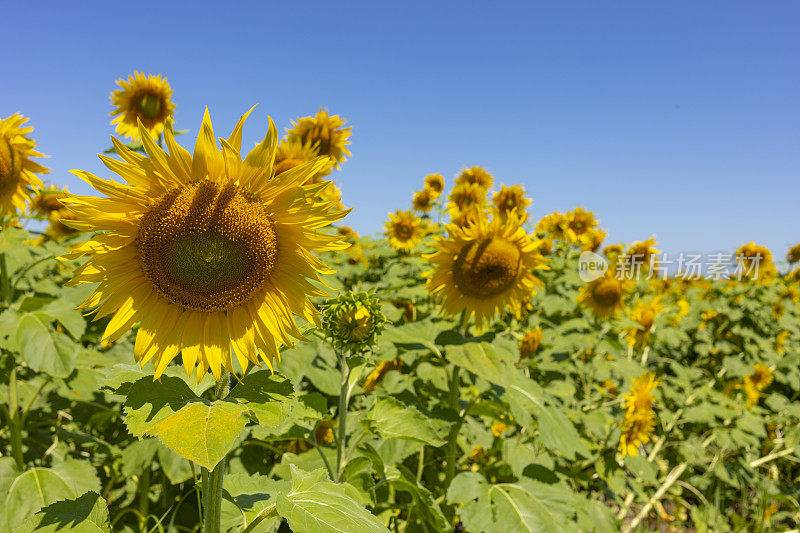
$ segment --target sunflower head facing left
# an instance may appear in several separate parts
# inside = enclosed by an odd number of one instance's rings
[[[70,284],[100,283],[80,308],[94,308],[95,318],[112,316],[102,339],[114,341],[139,322],[133,355],[142,365],[153,359],[157,378],[179,353],[188,375],[196,368],[198,380],[209,370],[219,379],[222,367],[233,370],[232,357],[236,357],[242,369],[261,360],[271,367],[281,345],[291,346],[294,339],[304,339],[293,315],[318,325],[317,313],[308,296],[324,294],[315,286],[320,274],[332,272],[312,252],[347,248],[339,237],[319,230],[347,214],[321,198],[320,193],[329,183],[302,185],[327,165],[327,158],[318,158],[273,177],[278,132],[270,119],[267,136],[243,158],[240,154],[244,115],[227,139],[216,139],[207,110],[192,154],[177,144],[169,124],[163,133],[168,152],[160,149],[143,124],[138,124],[146,156],[132,151],[113,138],[115,149],[121,160],[100,156],[105,165],[127,183],[102,179],[82,170],[74,172],[106,197],[69,195],[65,200],[76,220],[64,221],[76,230],[100,232],[65,257],[90,256],[77,270]]]
[[[477,327],[481,328],[498,314],[508,310],[519,315],[522,300],[544,284],[533,274],[533,270],[546,268],[544,258],[537,252],[538,243],[532,240],[513,212],[507,220],[478,218],[463,228],[451,223],[447,227],[448,237],[437,236],[433,247],[440,251],[426,257],[435,266],[428,274],[427,286],[429,291],[439,302],[444,313],[453,316],[465,310],[467,317],[474,315]]]
[[[286,142],[296,142],[312,146],[318,155],[330,158],[332,164],[339,166],[351,154],[347,147],[350,143],[349,138],[353,127],[344,127],[346,120],[337,115],[330,115],[327,110],[320,109],[314,117],[309,116],[299,118],[293,122],[293,127],[287,130]]]
[[[110,96],[114,109],[110,114],[114,118],[111,123],[116,125],[116,131],[122,135],[135,139],[142,140],[138,123],[141,122],[148,134],[156,137],[162,133],[168,120],[172,117],[176,105],[171,101],[172,91],[166,77],[149,75],[135,71],[127,80],[121,79],[116,82],[121,88],[114,91]]]
[[[35,175],[49,173],[48,169],[31,160],[30,157],[45,157],[35,149],[37,143],[27,136],[34,128],[22,126],[29,119],[18,113],[4,119],[0,119],[0,217],[7,214],[14,214],[18,211],[24,211],[31,192],[31,188],[42,187],[42,181]]]

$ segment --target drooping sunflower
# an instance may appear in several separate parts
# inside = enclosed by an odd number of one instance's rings
[[[519,344],[520,359],[524,359],[529,358],[537,352],[541,346],[543,338],[543,331],[541,328],[537,327],[525,333]]]
[[[617,316],[625,306],[624,296],[631,281],[614,277],[610,268],[604,276],[590,282],[583,287],[578,298],[578,302],[589,309],[597,319],[605,319]]]
[[[413,209],[422,213],[429,213],[433,209],[435,198],[431,190],[427,188],[420,191],[416,191],[413,195],[412,200],[412,205]]]
[[[391,246],[401,252],[407,253],[421,243],[427,233],[427,225],[410,211],[404,211],[396,210],[395,213],[388,213],[389,220],[385,223],[386,235]]]
[[[788,263],[792,264],[800,262],[800,242],[790,248],[787,254],[786,259]]]
[[[655,246],[657,243],[654,235],[652,237],[644,241],[637,241],[630,245],[626,251],[625,260],[631,264],[640,266],[646,268],[648,268],[653,257],[660,252]]]
[[[68,194],[66,188],[62,189],[54,186],[47,186],[36,191],[30,202],[30,211],[34,214],[41,217],[46,217],[52,213],[58,211],[64,207],[58,199],[63,198]]]
[[[162,133],[168,120],[172,117],[176,105],[171,101],[172,91],[166,77],[145,74],[140,72],[135,72],[126,80],[120,79],[116,82],[121,88],[112,92],[110,98],[115,109],[109,114],[114,118],[110,124],[116,124],[116,131],[122,135],[135,139],[142,140],[138,125],[140,120],[148,134],[155,137]]]
[[[25,210],[26,203],[30,197],[31,192],[30,188],[42,187],[42,181],[35,175],[49,173],[49,169],[31,160],[30,157],[45,157],[35,149],[36,142],[26,136],[33,131],[33,127],[21,127],[28,119],[20,114],[16,113],[0,121],[0,216]]]
[[[493,176],[482,167],[474,166],[463,170],[455,180],[456,185],[469,184],[473,184],[477,185],[485,190],[490,188],[493,183]]]
[[[531,203],[531,200],[525,197],[525,189],[520,185],[515,185],[508,187],[501,185],[501,190],[494,194],[493,201],[494,208],[501,218],[506,218],[510,212],[515,211],[522,222],[526,221],[528,217],[526,209]]]
[[[353,127],[344,127],[346,120],[337,115],[330,115],[328,111],[321,108],[315,116],[302,117],[292,122],[293,127],[287,130],[286,142],[298,142],[312,146],[320,156],[328,156],[332,163],[338,167],[351,154],[347,147],[350,143],[349,138]]]
[[[736,259],[738,266],[736,275],[738,279],[743,279],[757,281],[760,283],[770,283],[777,275],[777,269],[774,263],[772,254],[769,249],[764,246],[752,242],[741,246],[736,251]]]
[[[153,359],[157,378],[180,352],[187,375],[197,367],[198,380],[210,369],[218,380],[223,366],[231,371],[233,354],[243,369],[260,359],[269,366],[278,355],[279,344],[293,345],[293,338],[304,339],[293,315],[319,325],[318,314],[308,296],[325,294],[315,286],[320,274],[332,271],[312,254],[316,251],[345,249],[348,245],[336,236],[318,230],[347,215],[319,198],[319,190],[328,184],[301,185],[328,164],[326,158],[317,159],[272,178],[278,131],[270,119],[266,137],[243,160],[240,154],[242,128],[249,111],[239,121],[231,135],[218,146],[207,110],[192,154],[177,144],[170,125],[163,131],[168,153],[161,149],[142,124],[139,130],[146,156],[130,150],[115,138],[113,142],[121,161],[100,155],[106,166],[128,183],[102,179],[82,170],[75,173],[108,197],[70,195],[65,202],[78,220],[66,222],[77,230],[103,232],[75,248],[66,258],[90,257],[77,271],[69,284],[100,282],[81,308],[95,307],[95,318],[112,316],[102,338],[112,342],[140,321],[134,347],[134,358],[142,365]]]
[[[444,187],[444,177],[440,174],[436,173],[428,175],[424,179],[424,188],[430,191],[432,196],[434,200],[440,196],[443,191]]]
[[[465,311],[468,318],[474,314],[476,325],[480,328],[497,314],[509,310],[519,315],[522,300],[544,284],[533,273],[533,269],[545,269],[545,259],[536,252],[538,245],[521,226],[518,218],[513,213],[506,222],[496,218],[491,221],[481,218],[463,228],[450,223],[447,227],[448,237],[437,236],[433,246],[439,251],[426,257],[435,267],[426,273],[428,290],[438,300],[444,313],[451,316]]]
[[[622,432],[618,449],[623,458],[627,455],[634,457],[638,456],[638,450],[640,446],[649,442],[655,426],[655,414],[651,411],[647,411],[637,416],[625,418],[622,424]]]

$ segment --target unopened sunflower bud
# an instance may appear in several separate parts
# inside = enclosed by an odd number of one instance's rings
[[[347,350],[354,354],[365,351],[368,347],[375,344],[375,339],[385,328],[386,319],[381,310],[381,303],[377,298],[366,293],[348,293],[330,301],[323,311],[322,321],[323,329],[335,348],[342,350]]]

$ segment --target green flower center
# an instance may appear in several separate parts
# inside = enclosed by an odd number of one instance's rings
[[[143,117],[150,120],[155,119],[160,115],[162,107],[162,102],[160,96],[150,93],[144,93],[139,97],[137,107]]]

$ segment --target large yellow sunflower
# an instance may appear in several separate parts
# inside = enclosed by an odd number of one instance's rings
[[[410,251],[421,243],[427,232],[427,225],[422,222],[419,218],[409,211],[402,211],[398,210],[393,213],[389,213],[389,220],[385,223],[386,235],[391,246],[399,251],[406,253]]]
[[[544,258],[537,252],[538,242],[532,240],[522,227],[516,215],[512,214],[506,222],[496,218],[490,222],[481,217],[465,228],[451,224],[446,227],[450,237],[437,236],[434,245],[439,251],[426,257],[435,267],[426,274],[428,289],[440,303],[445,314],[455,315],[465,310],[468,317],[475,315],[476,325],[480,328],[497,314],[508,310],[519,314],[522,300],[544,284],[531,271],[546,268]]]
[[[769,283],[777,276],[777,269],[774,263],[772,254],[769,249],[764,246],[752,242],[741,246],[736,251],[736,259],[738,266],[738,270],[736,274],[738,279],[756,280],[760,283]]]
[[[31,160],[30,157],[45,157],[35,149],[36,142],[26,136],[32,131],[34,127],[21,127],[28,119],[20,114],[16,113],[5,119],[0,119],[0,216],[25,210],[26,201],[30,198],[30,187],[43,187],[42,181],[34,174],[47,174],[50,170]]]
[[[141,140],[141,136],[138,125],[138,121],[142,122],[145,130],[152,136],[156,137],[163,132],[166,123],[172,116],[176,106],[171,101],[172,91],[166,77],[149,75],[135,71],[127,80],[119,79],[116,83],[122,88],[112,92],[110,98],[115,108],[110,114],[114,118],[110,124],[116,124],[116,131],[122,135]]]
[[[482,167],[475,166],[462,170],[459,176],[455,180],[455,184],[475,184],[485,189],[487,189],[491,187],[493,183],[493,176]]]
[[[567,237],[570,241],[575,243],[584,242],[587,234],[595,228],[597,223],[593,212],[587,211],[581,207],[577,207],[572,212],[568,212],[565,216],[566,220],[566,233]]]
[[[620,311],[625,307],[624,296],[630,284],[629,280],[619,279],[614,277],[610,268],[605,275],[585,285],[581,290],[578,300],[580,304],[586,307],[599,319],[603,319],[617,316]]]
[[[545,233],[553,238],[564,241],[568,222],[567,216],[556,211],[545,216],[536,224],[536,230],[541,233]]]
[[[352,127],[344,127],[346,120],[337,115],[330,115],[327,110],[320,109],[314,118],[310,116],[299,118],[293,122],[293,127],[287,130],[286,140],[290,142],[298,142],[312,146],[320,156],[328,156],[334,165],[339,165],[351,154],[347,147],[350,143],[349,138],[351,134]]]
[[[320,273],[332,272],[311,252],[347,248],[338,237],[318,230],[347,215],[319,197],[319,191],[329,184],[301,185],[327,165],[327,158],[316,159],[272,178],[278,132],[270,119],[267,136],[243,160],[240,154],[242,128],[247,114],[240,119],[231,135],[218,146],[207,110],[192,154],[177,144],[169,125],[163,135],[170,153],[161,149],[142,124],[139,129],[146,156],[130,150],[113,138],[119,160],[100,156],[107,167],[128,183],[105,180],[83,171],[74,172],[108,197],[70,195],[65,201],[77,219],[66,223],[81,231],[103,231],[65,257],[91,256],[77,271],[70,284],[100,282],[93,293],[80,307],[96,307],[95,318],[112,316],[102,338],[112,342],[139,321],[133,356],[143,365],[153,359],[157,378],[180,352],[188,375],[196,368],[200,380],[209,368],[218,379],[222,368],[232,369],[232,354],[243,368],[262,359],[271,368],[273,359],[279,357],[279,344],[292,345],[292,338],[302,339],[294,314],[318,325],[317,312],[308,296],[324,294],[316,286]]]
[[[299,165],[312,161],[318,157],[317,152],[309,142],[304,143],[299,141],[288,141],[284,140],[279,145],[276,152],[274,167],[274,174],[278,175]],[[309,179],[308,183],[319,183],[323,178],[331,173],[334,164],[329,160],[329,165],[313,176]]]
[[[508,187],[501,185],[501,190],[494,194],[493,201],[494,208],[501,218],[507,218],[509,213],[515,211],[522,222],[526,221],[528,217],[526,209],[531,203],[531,200],[525,197],[525,189],[520,185],[515,185]]]
[[[434,193],[429,188],[425,188],[422,190],[414,193],[412,199],[412,206],[414,210],[424,213],[428,213],[433,209],[435,200]]]

